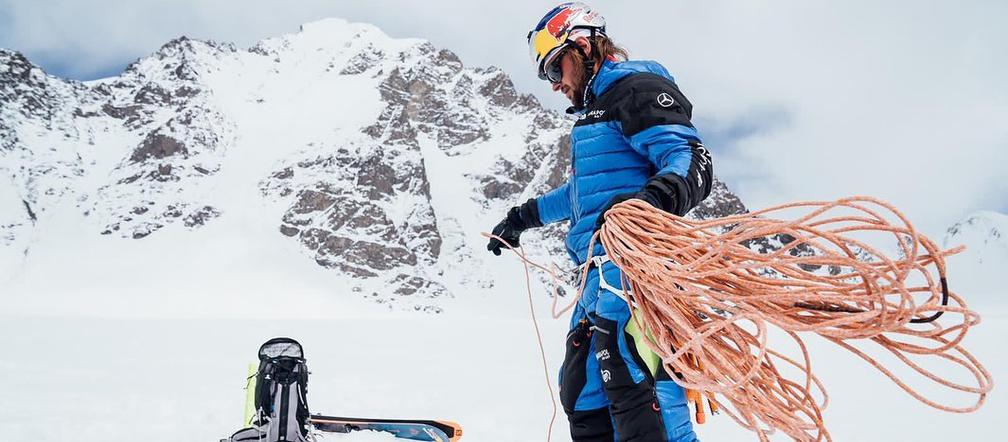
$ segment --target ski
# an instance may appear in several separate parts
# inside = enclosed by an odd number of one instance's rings
[[[462,437],[462,429],[460,425],[451,421],[431,420],[389,419],[373,418],[357,418],[317,415],[313,415],[309,418],[309,422],[316,430],[324,432],[346,433],[369,430],[390,433],[399,438],[421,441],[442,442],[456,442]]]

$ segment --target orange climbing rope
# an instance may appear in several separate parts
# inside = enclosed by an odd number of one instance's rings
[[[816,333],[870,363],[916,399],[946,412],[971,412],[981,407],[993,385],[990,373],[960,344],[968,329],[981,321],[978,314],[966,308],[963,298],[947,289],[944,258],[963,249],[941,250],[933,241],[917,232],[907,219],[890,204],[869,197],[852,197],[836,201],[787,204],[750,213],[709,220],[692,220],[662,212],[637,199],[618,204],[606,213],[606,221],[589,246],[600,239],[610,259],[624,272],[623,295],[633,306],[633,321],[651,337],[647,344],[662,358],[664,366],[697,404],[698,420],[703,419],[701,397],[706,396],[712,409],[720,409],[765,441],[775,430],[801,441],[832,440],[821,415],[829,400],[823,385],[813,373],[809,353],[799,332]],[[976,396],[972,404],[952,407],[926,397],[856,344],[877,344],[915,372],[943,387]],[[768,345],[770,325],[783,332],[795,345],[801,357],[793,357]],[[937,362],[960,367],[973,378],[967,384],[948,380],[927,367]],[[889,255],[877,247],[888,238],[897,252]],[[557,277],[555,271],[533,263],[519,252],[520,259]]]

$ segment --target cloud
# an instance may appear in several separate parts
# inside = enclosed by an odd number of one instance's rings
[[[773,183],[771,159],[749,151],[744,147],[754,139],[765,137],[786,129],[791,123],[792,115],[785,109],[780,107],[776,108],[763,106],[751,108],[729,118],[707,115],[694,116],[693,122],[701,134],[706,145],[717,151],[717,157],[715,165],[715,174],[732,188],[745,188],[753,185],[766,186]]]
[[[932,235],[940,232],[966,212],[987,206],[991,200],[1008,199],[1003,187],[991,189],[991,183],[1008,180],[1005,143],[1008,131],[1001,121],[1008,116],[1008,95],[1001,83],[1005,77],[1008,36],[998,21],[1008,13],[1004,4],[930,5],[909,2],[861,3],[795,2],[770,8],[747,2],[693,4],[677,10],[675,32],[691,43],[678,45],[669,63],[697,106],[693,113],[729,121],[764,103],[787,110],[792,117],[789,126],[742,139],[731,151],[767,161],[753,163],[768,180],[734,188],[751,207],[802,199],[824,199],[856,194],[874,195],[895,202]],[[640,26],[655,29],[671,18],[652,13],[643,17]],[[718,146],[707,143],[716,154]]]
[[[822,199],[854,194],[876,195],[895,203],[930,233],[938,234],[969,211],[984,208],[1004,210],[1008,196],[1008,125],[1008,89],[1002,84],[1008,73],[1008,28],[1001,23],[1008,14],[1008,3],[997,0],[964,3],[860,0],[837,2],[724,0],[703,2],[590,2],[606,16],[610,34],[636,57],[656,59],[668,67],[694,105],[694,117],[715,157],[716,169],[751,208],[800,199]],[[428,2],[378,0],[366,2],[249,0],[239,1],[159,0],[142,2],[115,0],[0,1],[0,46],[20,50],[49,71],[76,78],[91,78],[115,72],[179,34],[249,46],[259,39],[296,31],[299,24],[329,16],[374,23],[394,37],[423,37],[458,53],[468,65],[498,65],[510,73],[520,89],[535,93],[545,104],[562,110],[564,101],[533,75],[523,38],[528,29],[550,6],[550,2],[521,0],[493,3],[451,0]]]

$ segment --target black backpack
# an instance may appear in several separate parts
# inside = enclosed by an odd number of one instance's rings
[[[309,373],[306,364],[303,349],[298,342],[290,338],[278,337],[269,340],[259,348],[259,366],[256,375],[255,402],[255,413],[251,427],[240,430],[230,437],[230,441],[297,442],[304,442],[312,440],[307,423],[310,413],[307,402],[307,385]]]

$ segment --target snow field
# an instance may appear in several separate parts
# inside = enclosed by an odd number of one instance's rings
[[[444,418],[462,423],[469,441],[543,441],[551,409],[530,321],[512,313],[508,315],[476,314],[349,316],[318,319],[151,318],[147,319],[4,316],[0,322],[0,392],[0,432],[15,440],[51,441],[124,440],[164,441],[217,439],[237,429],[242,418],[245,368],[262,342],[273,336],[292,336],[304,344],[311,374],[308,401],[315,412],[361,416]],[[942,413],[916,401],[863,362],[820,339],[810,338],[808,342],[815,370],[825,384],[832,399],[825,415],[834,440],[855,441],[910,440],[988,440],[1000,431],[1000,419],[1008,410],[1004,394],[996,388],[981,411],[967,415]],[[1003,310],[986,315],[984,323],[972,330],[964,344],[996,375],[1008,373],[1008,360],[999,349],[1008,327],[1008,314]],[[722,413],[696,429],[704,441],[755,440]],[[542,320],[552,382],[563,354],[562,341],[566,328],[564,321]],[[392,440],[384,434],[334,435],[325,439],[355,441]],[[934,385],[907,378],[928,397],[953,400]],[[552,440],[569,440],[562,410]],[[955,380],[966,381],[958,371],[944,373]]]

